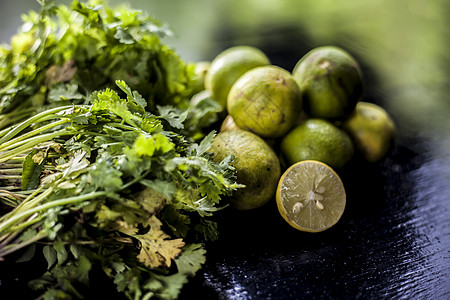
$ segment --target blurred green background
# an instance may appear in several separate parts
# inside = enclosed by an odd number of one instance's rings
[[[174,30],[175,36],[166,38],[165,42],[173,47],[187,61],[211,60],[222,50],[235,44],[247,44],[259,47],[268,54],[273,63],[291,71],[298,59],[312,48],[320,45],[333,44],[344,48],[350,52],[360,61],[365,75],[366,85],[365,100],[382,104],[393,116],[399,130],[399,139],[420,135],[438,141],[447,155],[450,151],[450,123],[447,118],[450,111],[450,58],[448,54],[450,31],[450,21],[448,17],[450,10],[450,0],[398,0],[394,1],[380,0],[347,0],[343,1],[325,0],[218,0],[130,0],[126,1],[110,0],[110,5],[127,4],[134,8],[144,10],[168,25]],[[32,0],[16,0],[3,3],[0,13],[1,42],[7,43],[21,23],[20,15],[30,9],[39,10],[39,4]],[[67,4],[72,1],[55,1]]]

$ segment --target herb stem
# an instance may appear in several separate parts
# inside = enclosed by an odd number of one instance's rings
[[[11,128],[5,128],[7,129],[1,131],[0,134],[0,145],[9,140],[15,136],[24,129],[30,125],[44,118],[55,114],[62,111],[74,107],[72,106],[61,106],[63,107],[58,107],[41,112],[30,118],[22,122]]]
[[[34,112],[35,112],[35,108],[31,108],[23,111],[18,108],[12,112],[4,115],[0,115],[0,128],[4,128],[11,124],[14,124],[24,119]]]
[[[109,123],[106,125],[116,128],[118,128],[133,131],[138,132],[140,132],[143,131],[135,127],[130,126],[125,124],[119,123]]]
[[[12,168],[4,169],[0,168],[0,175],[13,174],[21,174],[22,170],[22,168]]]
[[[9,218],[5,220],[0,225],[0,236],[4,234],[8,233],[13,225],[30,216],[34,214],[57,206],[61,206],[78,203],[86,200],[101,196],[107,195],[107,192],[103,191],[93,192],[77,196],[56,200],[51,201],[26,210]]]
[[[40,215],[40,216],[35,218],[31,218],[28,220],[15,226],[12,226],[10,229],[11,232],[19,232],[28,227],[42,220],[45,216],[46,215]]]
[[[147,176],[151,171],[151,169],[143,173],[141,176],[137,177],[123,185],[121,188],[121,190],[125,190],[126,189],[132,185],[138,182]]]
[[[12,196],[8,194],[1,192],[0,193],[0,200],[3,204],[13,208],[16,207],[19,202],[17,198],[15,198]],[[14,201],[15,200],[17,201]]]
[[[20,179],[23,177],[20,175],[8,175],[0,174],[0,180],[7,180]]]
[[[6,219],[9,218],[14,215],[19,213],[23,210],[26,211],[28,207],[36,205],[35,203],[39,203],[42,199],[50,195],[53,190],[52,188],[49,188],[39,195],[38,194],[44,189],[41,185],[41,187],[37,189],[31,194],[23,201],[13,210],[7,214],[4,215],[0,217],[0,222],[2,222]]]
[[[13,246],[12,247],[8,247],[6,250],[0,249],[0,259],[8,254],[12,253],[26,246],[36,242],[41,239],[46,237],[48,235],[47,234],[43,232],[39,232],[38,234],[30,239],[25,241],[18,244],[13,244]]]
[[[67,119],[64,119],[48,124],[31,131],[24,134],[20,136],[10,140],[9,141],[4,143],[0,146],[0,150],[4,151],[18,146],[27,142],[27,139],[32,138],[30,137],[36,136],[45,131],[60,125],[70,122],[71,121]]]
[[[19,146],[15,145],[11,145],[12,150],[5,152],[0,152],[0,163],[8,160],[20,154],[22,154],[41,143],[46,142],[60,136],[67,135],[73,135],[79,133],[74,131],[62,130],[64,131],[59,131],[46,134],[42,134],[32,138],[28,139],[27,143],[19,142]]]

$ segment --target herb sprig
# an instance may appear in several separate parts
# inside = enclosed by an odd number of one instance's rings
[[[187,119],[189,126],[184,128],[186,135],[202,138],[206,132],[202,130],[218,119],[216,115],[220,108],[212,99],[206,97],[196,105],[192,105],[190,99],[197,92],[194,82],[194,64],[185,63],[174,50],[162,42],[162,38],[172,35],[170,27],[140,10],[134,10],[127,6],[109,7],[103,0],[92,0],[85,2],[73,1],[72,6],[56,5],[54,0],[42,0],[42,11],[38,13],[33,11],[23,16],[24,23],[17,34],[11,40],[11,45],[0,46],[0,125],[0,129],[28,118],[34,114],[52,107],[74,104],[88,104],[91,93],[107,88],[121,92],[114,83],[118,80],[123,80],[148,103],[147,110],[157,112],[157,105],[172,105],[176,113],[190,109]]]
[[[23,16],[24,23],[9,45],[0,46],[0,260],[8,260],[13,254],[20,255],[19,262],[45,259],[47,267],[41,277],[30,282],[30,286],[41,294],[43,299],[63,299],[82,298],[95,270],[99,270],[115,284],[117,291],[130,299],[176,299],[182,287],[205,263],[204,241],[217,239],[217,225],[212,217],[214,213],[227,205],[225,198],[242,185],[237,184],[231,156],[218,163],[211,161],[208,150],[216,133],[211,129],[221,108],[216,102],[194,87],[194,65],[185,63],[174,50],[160,41],[172,31],[164,24],[143,12],[126,7],[111,8],[103,0],[73,1],[72,6],[57,5],[51,0],[41,0],[41,13],[31,12]]]
[[[160,116],[146,112],[140,95],[131,91],[122,80],[116,84],[128,94],[124,100],[115,91],[108,89],[93,94],[91,105],[62,107],[25,123],[19,124],[1,138],[5,140],[1,150],[0,162],[7,162],[21,154],[28,154],[23,160],[23,174],[32,174],[27,187],[33,191],[9,212],[0,217],[0,259],[6,259],[5,255],[25,247],[42,248],[48,263],[48,270],[45,278],[33,282],[32,287],[46,289],[46,296],[55,293],[66,293],[68,298],[70,291],[61,288],[66,281],[81,283],[89,277],[90,265],[99,263],[116,284],[118,289],[133,299],[150,296],[175,298],[187,278],[197,272],[205,260],[205,252],[200,242],[216,237],[215,223],[209,219],[213,212],[225,206],[220,199],[240,187],[235,181],[230,157],[218,164],[211,161],[207,150],[215,134],[211,132],[198,144],[171,130],[166,130]],[[44,119],[47,133],[43,134],[38,130],[27,130],[26,124],[35,126]]]

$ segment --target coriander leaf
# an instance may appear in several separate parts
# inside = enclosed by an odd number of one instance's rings
[[[123,184],[122,177],[121,179],[122,172],[116,168],[113,160],[104,153],[89,169],[89,173],[96,187],[103,190],[112,192],[120,190]]]
[[[31,244],[27,246],[22,254],[22,255],[15,261],[21,263],[29,261],[34,257],[35,252],[36,248],[36,244]]]
[[[114,37],[122,43],[125,44],[132,44],[137,41],[133,38],[133,37],[128,31],[123,28],[118,27],[114,36]]]
[[[204,239],[210,241],[214,241],[218,239],[219,233],[218,227],[217,223],[211,220],[203,219],[199,222],[199,223],[195,224],[194,229],[202,235]]]
[[[221,208],[217,208],[214,203],[210,201],[205,197],[204,197],[194,202],[194,206],[190,207],[191,208],[198,212],[200,216],[204,217],[207,216],[212,216],[212,213],[218,211],[219,209],[223,209],[223,207]]]
[[[117,273],[114,277],[114,284],[116,284],[117,290],[124,293],[130,299],[140,299],[142,294],[141,287],[139,280],[141,276],[140,270],[136,268],[130,268],[130,269]]]
[[[47,262],[47,269],[50,269],[55,263],[57,259],[57,256],[56,251],[53,247],[49,245],[45,245],[43,248],[43,254]]]
[[[158,193],[159,193],[169,200],[172,199],[172,198],[176,191],[176,185],[174,182],[170,182],[162,180],[150,180],[144,179],[140,181],[140,183],[149,188],[150,188]]]
[[[151,157],[155,154],[163,154],[168,152],[174,149],[175,145],[163,134],[158,133],[150,136],[142,135],[137,138],[133,147],[135,149],[137,156],[143,156],[145,155]]]
[[[53,245],[54,250],[56,251],[57,261],[59,265],[63,264],[67,259],[68,257],[68,253],[63,242],[61,241],[56,241]]]
[[[145,171],[150,170],[152,165],[152,161],[146,157],[139,157],[134,148],[129,148],[127,147],[123,149],[124,155],[118,158],[117,164],[121,171],[126,175],[130,175],[138,179]]]
[[[127,101],[120,98],[118,94],[114,91],[110,89],[107,89],[104,91],[96,94],[96,99],[94,99],[91,111],[96,112],[103,111],[112,113],[122,118],[124,121],[132,126],[138,126],[140,121],[140,117],[132,113],[128,108]]]
[[[63,170],[63,177],[67,177],[66,178],[75,173],[78,173],[79,171],[83,171],[88,167],[90,163],[89,162],[86,158],[87,154],[85,151],[79,150],[74,153],[74,154],[67,163],[58,166],[59,168]]]
[[[29,228],[24,232],[22,233],[20,237],[20,241],[24,242],[29,240],[33,238],[37,235],[37,233],[36,229]]]
[[[219,119],[219,114],[222,110],[221,105],[216,101],[212,99],[209,92],[205,90],[193,96],[190,102],[190,112],[184,124],[185,128],[183,132],[185,135],[192,136],[196,141],[204,137],[204,129],[209,128],[217,123]]]
[[[192,144],[189,148],[190,154],[193,155],[202,156],[206,151],[210,149],[211,146],[216,135],[216,131],[214,130],[213,130],[206,136],[201,140],[200,144]]]
[[[182,286],[188,282],[187,275],[181,273],[177,273],[170,275],[166,276],[157,274],[153,274],[143,287],[151,291],[145,295],[144,298],[150,298],[154,296],[158,297],[160,299],[164,299],[168,300],[177,299],[180,293]]]
[[[189,244],[184,247],[182,252],[180,256],[176,258],[175,262],[180,273],[189,275],[194,276],[198,270],[200,270],[202,266],[206,261],[206,251],[201,244]]]
[[[191,176],[186,180],[191,184],[198,186],[201,195],[206,196],[215,203],[219,203],[222,193],[228,193],[237,188],[242,186],[230,180],[229,176],[232,172],[227,169],[225,165],[219,165],[221,169],[216,169],[214,165],[206,158],[194,156],[188,157],[175,157],[165,165],[166,170],[170,172],[174,169],[178,169],[185,172],[190,171],[188,172],[197,176]]]
[[[89,273],[92,267],[92,264],[88,258],[84,256],[80,256],[78,260],[78,265],[76,271],[76,276],[78,281],[86,285],[89,283]]]
[[[164,266],[171,267],[171,260],[177,257],[181,253],[181,249],[185,244],[182,239],[167,240],[169,236],[161,230],[162,224],[155,216],[151,216],[150,221],[150,229],[145,235],[132,235],[140,242],[141,248],[140,252],[137,258],[147,266],[154,268]]]
[[[171,106],[159,106],[158,104],[157,108],[159,113],[159,118],[166,120],[170,125],[172,127],[178,129],[183,129],[184,127],[183,123],[186,119],[189,114],[189,110],[187,110],[183,111]]]
[[[159,54],[159,59],[162,65],[164,70],[166,70],[166,80],[167,88],[170,93],[177,94],[181,94],[188,89],[189,85],[193,83],[191,76],[193,75],[193,69],[189,70],[186,65],[172,49],[164,45],[163,45]]]
[[[161,219],[165,222],[163,223],[170,228],[174,236],[179,237],[186,237],[190,229],[191,222],[190,218],[186,214],[182,213],[180,209],[177,209],[176,205],[166,205],[160,215]]]
[[[74,84],[66,83],[61,83],[56,85],[49,89],[48,97],[48,101],[51,102],[65,101],[72,100],[77,100],[84,99],[84,97],[78,90],[78,85]]]
[[[95,222],[97,227],[102,228],[113,228],[118,231],[126,233],[132,232],[136,234],[137,230],[135,227],[131,226],[125,222],[121,221],[124,212],[120,212],[113,209],[104,204],[96,206],[95,215]]]
[[[131,106],[131,110],[141,114],[145,114],[145,108],[147,104],[146,100],[136,91],[132,91],[126,83],[122,80],[118,80],[114,83],[125,93],[126,93],[129,107]]]
[[[40,151],[34,148],[25,158],[22,165],[22,179],[21,184],[22,190],[35,189],[39,185],[40,181],[40,177],[43,167],[44,162],[45,164],[45,159],[40,162],[34,162],[33,157]]]
[[[167,200],[164,196],[153,189],[148,187],[140,191],[134,195],[134,199],[150,214],[148,215],[153,215],[158,212],[166,205],[167,201]]]

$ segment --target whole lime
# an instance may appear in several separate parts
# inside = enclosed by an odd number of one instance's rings
[[[279,67],[273,65],[269,66],[256,67],[242,75],[233,85],[229,93],[227,103],[228,112],[233,118],[238,127],[252,132],[264,138],[275,138],[280,137],[287,133],[295,124],[300,117],[302,110],[302,103],[301,92],[295,80],[289,72]]]
[[[247,71],[255,67],[271,64],[268,58],[260,49],[250,46],[234,46],[223,51],[216,56],[212,61],[205,79],[205,88],[211,91],[212,97],[214,99],[225,108],[228,94],[229,91],[234,82],[243,74]]]
[[[238,190],[232,195],[231,202],[236,209],[243,210],[247,210],[256,208],[265,204],[274,197],[278,181],[281,175],[280,164],[277,156],[274,151],[266,142],[256,135],[250,132],[243,130],[222,131],[216,136],[209,151],[213,153],[213,159],[218,162],[230,155],[234,156],[233,166],[235,167],[237,176],[237,182],[246,186]]]
[[[347,120],[343,123],[343,127],[350,135],[353,139],[356,148],[368,162],[375,162],[383,158],[389,151],[395,139],[396,130],[395,125],[391,117],[384,108],[372,103],[366,102],[359,102],[354,111]]]
[[[285,160],[289,165],[306,160],[316,160],[324,163],[335,169],[339,169],[346,165],[354,155],[354,145],[349,135],[342,129],[328,121],[323,119],[309,119],[292,130],[281,140],[281,152]]]
[[[227,115],[223,121],[221,125],[220,130],[221,131],[237,130],[240,129],[236,124],[234,121],[234,120],[231,115]]]
[[[361,69],[355,58],[351,56],[348,52],[338,47],[332,46],[324,46],[313,49],[302,57],[296,65],[292,73],[302,90],[305,109],[309,116],[315,118],[323,118],[332,120],[345,118],[352,112],[363,92],[363,82]]]
[[[200,61],[194,63],[193,86],[194,93],[197,93],[202,91],[205,90],[205,79],[211,64],[211,62],[207,61]]]

